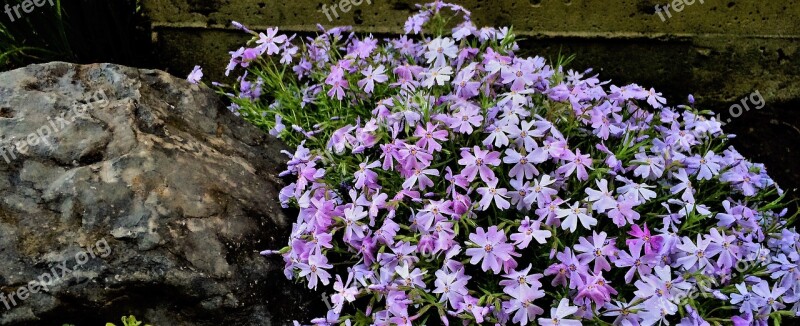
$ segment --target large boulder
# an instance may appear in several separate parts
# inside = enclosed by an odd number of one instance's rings
[[[154,325],[256,325],[285,324],[296,318],[305,319],[309,310],[323,303],[284,278],[281,259],[259,257],[259,250],[283,246],[291,220],[276,201],[282,182],[278,177],[283,158],[279,142],[230,114],[212,91],[158,71],[103,64],[85,66],[61,63],[32,66],[0,74],[0,298],[0,325],[102,325],[108,321],[118,321],[122,315],[134,314]]]

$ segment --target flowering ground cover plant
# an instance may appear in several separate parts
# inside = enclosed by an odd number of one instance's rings
[[[550,65],[541,57],[517,57],[518,48],[512,29],[476,28],[464,7],[438,2],[422,6],[405,24],[406,35],[387,40],[352,34],[349,28],[320,29],[319,35],[301,40],[272,29],[258,34],[235,22],[237,27],[255,36],[248,45],[234,52],[227,71],[243,71],[236,85],[214,84],[231,99],[231,111],[277,136],[296,149],[288,153],[288,170],[294,181],[280,192],[281,204],[300,208],[286,248],[263,251],[263,255],[283,257],[285,276],[320,291],[333,291],[333,306],[327,315],[307,322],[317,325],[537,324],[542,325],[764,324],[800,314],[799,236],[789,223],[784,195],[760,164],[752,163],[727,144],[729,137],[710,113],[696,109],[691,96],[687,105],[669,106],[659,92],[636,85],[615,86],[588,72],[565,70],[566,57]],[[189,78],[196,83],[202,75],[198,68]]]

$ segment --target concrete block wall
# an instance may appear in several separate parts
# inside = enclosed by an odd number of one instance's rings
[[[521,44],[526,53],[554,59],[559,53],[578,55],[571,66],[577,70],[592,67],[604,78],[621,84],[633,82],[662,91],[672,103],[684,100],[689,93],[694,94],[701,106],[721,112],[723,120],[729,119],[728,108],[756,90],[764,96],[766,109],[749,111],[732,120],[725,128],[740,135],[735,144],[747,156],[766,163],[771,173],[787,188],[800,187],[800,170],[795,168],[800,158],[800,48],[800,0],[463,0],[451,0],[471,10],[477,26],[513,26],[517,34],[526,38]],[[276,26],[287,32],[314,33],[317,22],[326,26],[353,25],[357,32],[383,34],[401,33],[405,19],[421,1],[401,0],[348,0],[349,10],[342,12],[342,0],[143,0],[143,7],[152,22],[154,43],[164,66],[177,75],[186,75],[195,64],[201,64],[212,80],[220,80],[230,50],[236,49],[250,37],[230,28],[230,20],[239,21],[254,29]],[[338,17],[330,12],[331,21],[321,9],[336,6]],[[655,7],[663,8],[667,3],[671,3],[669,13]]]

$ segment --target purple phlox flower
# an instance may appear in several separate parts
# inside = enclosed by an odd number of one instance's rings
[[[426,149],[429,153],[435,153],[441,151],[442,147],[438,141],[448,141],[448,130],[439,130],[439,125],[428,122],[424,128],[422,124],[417,125],[413,136],[420,138],[419,139],[416,144],[418,147]]]
[[[550,177],[550,175],[545,174],[539,179],[534,181],[534,185],[531,187],[529,192],[524,198],[525,203],[529,205],[535,203],[549,202],[553,196],[557,195],[558,191],[549,186],[553,185],[556,181]]]
[[[682,129],[678,122],[673,122],[669,129],[665,129],[663,133],[665,137],[665,144],[670,145],[670,147],[676,147],[684,151],[690,151],[692,146],[699,144],[698,140],[693,133],[689,130]]]
[[[381,157],[383,160],[382,169],[389,171],[394,171],[394,161],[401,162],[403,158],[399,150],[400,148],[404,148],[406,144],[400,140],[394,139],[390,142],[385,144],[380,144],[379,146],[381,150]],[[336,135],[336,133],[333,134]]]
[[[669,266],[657,266],[653,268],[655,273],[643,277],[634,283],[637,289],[634,293],[637,297],[645,300],[645,305],[650,310],[658,308],[658,310],[663,309],[670,314],[677,312],[678,307],[672,302],[674,297],[680,294],[683,295],[691,288],[691,285],[679,278],[673,280],[671,270]]]
[[[577,229],[578,221],[585,229],[591,229],[592,226],[597,225],[597,219],[587,214],[587,209],[580,207],[580,202],[575,202],[566,209],[559,208],[557,211],[558,218],[562,220],[561,228],[565,230],[569,229],[573,234]]]
[[[470,248],[466,250],[466,254],[471,257],[470,264],[477,265],[477,263],[482,261],[481,265],[482,271],[487,271],[491,269],[495,274],[499,274],[502,266],[505,262],[513,259],[511,255],[516,255],[513,245],[507,242],[506,236],[504,231],[499,229],[495,226],[491,226],[485,231],[482,227],[478,227],[475,233],[470,233],[469,240],[478,248]]]
[[[334,97],[340,101],[344,98],[345,94],[345,89],[349,89],[349,84],[348,80],[344,78],[344,71],[339,65],[332,67],[331,73],[328,76],[325,81],[326,84],[332,86],[330,90],[327,94],[330,97]]]
[[[787,290],[786,288],[780,287],[776,284],[775,284],[770,291],[769,282],[763,281],[752,286],[752,292],[760,297],[763,301],[764,308],[766,309],[766,315],[773,311],[778,311],[786,307],[785,305],[779,301],[781,297]]]
[[[447,300],[449,302],[450,306],[455,308],[462,299],[462,297],[467,295],[468,291],[466,286],[471,276],[465,275],[463,268],[453,272],[448,272],[444,270],[439,270],[435,273],[436,279],[434,283],[435,288],[432,292],[441,295],[439,302],[443,302]]]
[[[380,209],[386,208],[388,194],[381,193],[379,188],[376,193],[372,193],[370,198],[368,200],[366,192],[361,194],[356,201],[356,205],[360,205],[366,207],[368,207],[368,211],[370,219],[370,223],[369,224],[371,227],[375,225],[375,219],[378,214]]]
[[[752,172],[748,165],[749,164],[741,163],[722,175],[720,179],[722,181],[731,183],[736,186],[736,188],[742,191],[745,196],[754,196],[757,192],[757,188],[759,188],[761,184],[761,174]]]
[[[537,201],[537,207],[538,207],[535,211],[536,215],[540,217],[540,220],[543,220],[546,225],[553,227],[560,227],[561,223],[557,215],[558,210],[564,202],[561,198],[556,197],[552,199],[548,199],[544,201]]]
[[[514,110],[510,112],[517,113],[519,109],[522,109],[529,104],[531,100],[529,95],[536,92],[532,89],[527,89],[523,90],[518,91],[514,90],[504,93],[499,96],[498,106],[503,107],[507,106],[507,104],[510,104],[510,108]],[[508,116],[503,119],[503,121],[506,125],[519,123],[519,116]]]
[[[632,224],[640,218],[640,214],[632,208],[638,204],[634,199],[628,198],[623,198],[616,201],[616,206],[606,213],[613,221],[616,225],[620,227],[624,226],[628,224]]]
[[[378,40],[369,35],[362,40],[356,38],[352,40],[351,46],[348,47],[348,54],[352,54],[356,59],[364,59],[369,58],[371,54],[378,46]]]
[[[639,245],[643,245],[645,255],[646,254],[650,254],[659,251],[662,245],[663,241],[663,237],[658,235],[653,236],[645,223],[642,229],[638,225],[632,224],[631,226],[631,230],[627,233],[633,237],[625,242],[629,246]]]
[[[599,190],[588,188],[585,189],[585,193],[589,196],[585,199],[592,203],[592,209],[598,212],[598,213],[602,213],[617,206],[617,202],[614,198],[612,192],[608,190],[608,181],[604,179],[595,180]]]
[[[529,217],[525,215],[525,218],[521,221],[518,229],[518,233],[511,234],[510,238],[519,249],[523,249],[527,248],[531,240],[535,239],[540,244],[545,244],[548,238],[552,236],[552,232],[548,230],[541,230],[541,221],[531,221]]]
[[[337,275],[336,280],[333,287],[336,292],[332,295],[331,300],[334,306],[333,310],[337,313],[341,313],[341,310],[345,302],[354,302],[359,292],[357,286],[350,286],[353,279],[353,273],[348,274],[347,282],[342,282],[341,276]]]
[[[741,313],[745,313],[759,310],[762,307],[766,304],[765,299],[762,297],[754,293],[750,293],[747,288],[746,284],[743,282],[735,285],[739,293],[731,293],[731,304],[738,306]]]
[[[417,185],[420,190],[425,190],[426,188],[434,186],[434,182],[427,176],[436,176],[441,175],[439,171],[435,169],[425,169],[415,168],[406,175],[405,176],[406,179],[402,185],[403,189],[410,189],[414,186]]]
[[[507,279],[499,281],[499,284],[504,287],[504,292],[510,295],[519,290],[539,289],[542,285],[539,280],[544,276],[541,274],[529,274],[532,267],[530,263],[528,267],[520,271],[513,271],[502,276]]]
[[[475,128],[479,127],[482,124],[483,120],[479,107],[467,102],[462,102],[467,105],[459,105],[458,111],[453,114],[453,118],[449,125],[450,128],[455,132],[466,134],[472,134]]]
[[[582,278],[588,276],[588,266],[580,262],[580,261],[571,250],[568,246],[564,251],[556,254],[556,257],[560,263],[549,266],[545,271],[544,275],[557,275],[552,282],[553,287],[558,284],[567,285],[569,288],[574,289],[578,287],[578,285]],[[569,284],[567,284],[567,280],[569,280]]]
[[[460,97],[464,99],[468,99],[478,95],[481,82],[471,80],[475,75],[475,70],[478,63],[472,63],[460,71],[459,71],[453,81],[453,85],[455,86],[455,94]]]
[[[682,242],[676,245],[676,247],[685,253],[685,256],[681,257],[676,260],[677,264],[687,270],[689,270],[696,266],[699,269],[703,269],[710,265],[710,259],[715,253],[712,251],[707,250],[711,243],[711,239],[704,239],[698,233],[696,245],[689,237],[684,237]]]
[[[422,80],[421,84],[423,87],[430,88],[436,85],[443,86],[451,80],[451,76],[453,72],[452,68],[449,66],[443,66],[441,67],[435,67],[421,73],[421,77],[422,76],[426,78]]]
[[[290,65],[295,57],[299,51],[299,48],[290,44],[291,43],[288,43],[280,48],[284,51],[282,51],[281,60],[280,58],[280,63],[286,65]]]
[[[456,70],[461,70],[464,64],[465,63],[474,60],[480,52],[480,49],[467,46],[460,49],[459,53],[456,59]],[[470,62],[469,65],[477,65],[477,62]]]
[[[316,290],[318,282],[320,282],[326,286],[330,283],[331,275],[325,270],[334,267],[328,263],[327,257],[318,252],[308,256],[308,263],[298,263],[297,265],[300,270],[299,277],[306,277],[308,281],[308,288]]]
[[[424,54],[428,64],[433,63],[433,67],[441,67],[447,65],[447,58],[454,59],[458,53],[458,47],[452,39],[448,38],[437,38],[430,41],[427,45],[428,51]]]
[[[419,212],[422,214],[430,215],[433,219],[445,219],[454,214],[452,208],[453,202],[450,200],[442,200],[438,201],[432,200]]]
[[[326,317],[322,318],[316,318],[311,320],[311,323],[315,326],[333,326],[339,324],[339,318],[340,314],[332,309],[327,312]],[[299,323],[295,322],[295,325],[299,325]],[[345,324],[346,324],[350,321],[348,320]]]
[[[366,77],[358,81],[358,86],[362,88],[368,94],[372,93],[375,85],[375,83],[382,83],[387,82],[389,78],[386,74],[386,68],[382,65],[377,66],[379,67],[374,68],[371,66],[369,66],[360,73]]]
[[[647,103],[651,105],[653,108],[658,109],[664,107],[662,106],[666,104],[666,100],[663,96],[662,98],[662,93],[658,92],[656,92],[654,88],[650,88],[650,90],[646,92],[648,96],[647,99]]]
[[[538,316],[544,313],[543,309],[532,303],[537,299],[544,297],[545,292],[537,287],[531,287],[523,285],[519,287],[514,291],[509,294],[512,298],[508,304],[504,304],[503,312],[507,314],[513,313],[512,322],[522,325],[528,325]]]
[[[631,164],[638,165],[634,170],[634,175],[639,176],[646,179],[656,179],[661,177],[664,171],[664,158],[661,156],[647,156],[645,152],[640,152],[635,155],[636,159],[631,161]]]
[[[562,174],[566,177],[569,177],[573,172],[577,170],[577,179],[583,181],[588,180],[588,173],[586,169],[592,169],[592,160],[588,154],[581,155],[580,149],[576,149],[575,154],[571,151],[567,150],[561,159],[567,162],[556,170],[557,173]]]
[[[609,101],[605,101],[601,105],[594,107],[590,110],[588,112],[593,133],[603,140],[608,140],[610,135],[618,135],[624,131],[624,130],[618,127],[619,121],[622,120],[621,116],[615,112],[622,111],[619,107],[614,105]]]
[[[496,121],[495,123],[487,127],[486,131],[490,134],[486,137],[482,143],[483,145],[488,146],[493,144],[495,147],[500,148],[507,146],[509,143],[509,139],[503,127],[497,125]]]
[[[414,145],[405,144],[403,147],[398,150],[398,155],[401,159],[401,163],[402,168],[406,173],[410,173],[415,169],[423,169],[429,166],[431,161],[433,160],[433,155],[421,148]]]
[[[414,264],[420,259],[416,256],[417,246],[416,246],[404,241],[397,241],[393,247],[391,247],[392,253],[379,253],[378,258],[380,265],[393,271],[395,267],[402,263]]]
[[[368,212],[366,212],[362,206],[350,205],[344,211],[344,221],[346,226],[344,236],[345,241],[352,243],[359,241],[364,238],[365,233],[364,232],[365,227],[359,223],[360,220],[368,216]]]
[[[505,66],[501,73],[502,83],[505,84],[511,84],[511,91],[519,91],[524,90],[526,86],[532,85],[536,80],[536,76],[534,73],[534,67],[526,60],[515,59],[515,62],[509,66]]]
[[[507,164],[515,164],[509,172],[509,176],[513,178],[518,177],[527,179],[531,179],[540,173],[535,167],[534,164],[542,163],[544,161],[536,157],[534,152],[529,153],[528,155],[524,156],[512,148],[508,148],[505,152],[505,157],[503,157],[503,162]]]
[[[702,318],[698,312],[689,305],[687,304],[685,308],[687,312],[687,316],[681,319],[679,326],[710,326],[710,324]]]
[[[489,307],[479,305],[479,300],[469,295],[462,296],[462,301],[458,303],[456,308],[458,312],[466,312],[472,314],[478,324],[483,323],[485,317],[490,311]]]
[[[465,166],[461,173],[463,175],[467,178],[470,182],[474,180],[477,175],[480,174],[481,179],[485,182],[496,179],[494,172],[491,170],[490,166],[498,166],[501,162],[499,152],[491,151],[487,150],[483,151],[478,146],[474,146],[472,154],[469,150],[462,150],[461,157],[457,164]]]
[[[192,72],[188,75],[187,79],[190,83],[194,84],[198,84],[201,80],[203,76],[202,68],[198,65],[193,68]]]
[[[606,242],[607,234],[604,232],[598,233],[593,230],[593,234],[590,238],[591,242],[585,237],[579,237],[579,244],[574,245],[573,247],[576,252],[581,252],[577,257],[582,263],[587,265],[593,261],[595,262],[594,269],[595,274],[601,273],[601,271],[611,271],[611,266],[607,257],[612,255],[615,250],[613,250],[613,242],[607,244]]]
[[[732,206],[732,202],[726,200],[721,203],[726,213],[719,213],[715,216],[719,221],[717,225],[719,226],[730,227],[735,223],[750,229],[752,229],[756,227],[755,219],[756,213],[752,210],[743,205],[739,204]]]
[[[566,140],[562,139],[558,139],[550,137],[548,137],[543,143],[542,149],[546,151],[552,158],[563,159],[568,151]]]
[[[621,176],[617,176],[616,180],[625,182],[626,185],[618,188],[617,191],[627,197],[635,199],[637,203],[644,204],[649,200],[658,197],[655,191],[649,190],[655,187],[648,185],[644,183],[637,183],[630,180]]]
[[[540,326],[581,326],[582,324],[579,320],[567,319],[566,318],[574,314],[578,311],[578,307],[572,306],[569,304],[569,300],[566,298],[560,299],[559,305],[555,308],[551,308],[550,318],[538,318],[538,322]]]
[[[611,301],[611,295],[616,295],[617,291],[612,287],[610,286],[610,282],[605,279],[600,272],[600,274],[591,275],[584,280],[580,279],[580,283],[578,286],[579,291],[574,300],[577,301],[588,299],[596,306],[601,306]],[[583,315],[593,315],[594,313],[591,308]]]
[[[686,162],[688,166],[692,171],[698,171],[697,180],[709,180],[718,174],[721,167],[719,163],[720,162],[719,158],[713,151],[709,151],[703,157],[698,154],[694,156],[686,158]]]
[[[413,302],[404,291],[390,290],[386,296],[386,306],[388,309],[395,317],[391,318],[391,323],[399,325],[406,325],[410,326],[412,325],[411,321],[414,317],[409,317],[407,309],[409,305],[413,303]]]
[[[259,33],[259,39],[255,42],[260,45],[257,48],[261,54],[265,53],[268,55],[278,54],[280,50],[279,45],[287,41],[287,35],[277,35],[278,31],[278,28],[268,28],[266,34],[262,33]]]
[[[325,232],[319,232],[317,233],[311,234],[311,239],[309,243],[313,245],[313,249],[317,250],[317,252],[321,252],[322,248],[330,249],[333,247],[332,242],[332,234]]]
[[[374,232],[374,238],[378,241],[386,245],[391,246],[395,243],[394,238],[397,233],[400,229],[400,226],[392,220],[388,218],[385,218],[382,225],[383,226]]]
[[[406,34],[419,34],[422,30],[422,26],[430,20],[430,11],[424,11],[409,17],[406,21],[404,29]]]
[[[540,129],[537,125],[536,121],[521,121],[518,128],[516,124],[507,126],[507,132],[509,136],[515,140],[515,144],[529,152],[538,146],[533,137],[544,137],[544,131]],[[531,130],[535,125],[535,129]]]
[[[631,267],[625,275],[625,282],[630,284],[635,273],[642,277],[651,273],[653,265],[657,263],[657,259],[655,254],[646,254],[642,256],[641,254],[643,243],[639,242],[634,244],[629,247],[630,251],[630,254],[623,250],[618,252],[620,257],[614,261],[615,267]]]
[[[425,289],[426,286],[422,279],[423,275],[428,272],[424,272],[418,268],[411,269],[406,261],[402,266],[395,267],[395,272],[398,274],[399,278],[397,281],[398,285],[407,287]]]
[[[373,189],[377,186],[377,174],[370,169],[376,168],[380,166],[380,161],[375,161],[371,163],[359,163],[359,170],[355,172],[355,187],[362,190],[365,186]]]
[[[717,261],[718,267],[725,269],[731,268],[741,258],[739,254],[739,248],[736,244],[736,237],[733,235],[728,235],[721,233],[715,228],[711,228],[708,238],[713,242],[708,246],[709,255],[719,254]]]
[[[270,135],[280,138],[280,134],[286,129],[286,127],[282,122],[283,117],[279,114],[275,114],[275,127],[269,130]]]
[[[401,55],[406,55],[417,56],[421,48],[414,40],[408,37],[408,35],[403,35],[399,38],[393,39],[391,41],[394,48],[398,50]]]
[[[455,40],[461,40],[469,36],[477,33],[477,29],[474,24],[470,21],[465,21],[457,26],[453,29],[452,34]]]
[[[682,191],[681,200],[689,202],[694,202],[694,188],[692,182],[687,174],[685,169],[681,168],[677,173],[673,174],[674,177],[680,181],[680,182],[670,188],[670,193],[676,194]]]
[[[614,300],[614,303],[608,302],[603,307],[606,311],[601,315],[611,317],[617,316],[616,317],[612,325],[635,326],[639,326],[640,317],[636,314],[640,309],[641,304],[637,304],[633,305],[629,303]]]
[[[481,187],[476,190],[478,194],[482,195],[480,202],[480,206],[481,210],[487,210],[493,201],[499,210],[504,210],[510,208],[510,204],[507,198],[507,189],[503,188],[497,188],[498,179],[494,178],[486,181],[487,185],[486,187]]]
[[[434,217],[429,214],[417,214],[412,211],[409,217],[409,227],[412,231],[422,233],[428,233],[431,231],[434,221]]]
[[[705,216],[710,216],[711,214],[709,207],[703,204],[697,204],[694,200],[690,201],[684,201],[676,199],[670,199],[665,203],[661,203],[665,206],[669,206],[667,204],[677,205],[680,206],[677,210],[675,214],[680,218],[673,223],[680,224],[681,219],[693,213],[693,212],[700,215]],[[669,223],[665,221],[664,225],[669,225]]]

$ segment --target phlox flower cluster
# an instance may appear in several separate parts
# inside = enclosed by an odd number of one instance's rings
[[[331,311],[319,318],[301,322],[317,325],[507,324],[570,325],[593,324],[634,325],[678,324],[683,325],[758,324],[800,314],[800,238],[789,222],[783,194],[761,164],[752,163],[727,144],[729,137],[709,112],[696,109],[692,99],[685,105],[669,106],[661,93],[635,84],[619,86],[603,81],[590,71],[567,70],[568,57],[551,63],[540,57],[521,57],[511,28],[475,27],[468,10],[460,6],[438,2],[422,6],[405,24],[406,35],[388,39],[351,33],[349,28],[320,29],[318,36],[299,39],[274,29],[258,34],[239,24],[234,25],[255,36],[247,46],[233,52],[227,72],[243,71],[236,85],[215,84],[232,99],[231,110],[294,146],[286,153],[288,185],[279,192],[281,205],[299,209],[286,247],[262,253],[285,262],[284,275],[318,291],[333,291]],[[197,83],[202,73],[196,70],[192,79]]]

